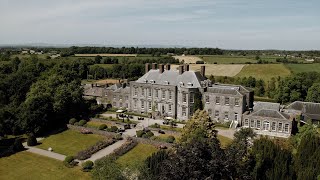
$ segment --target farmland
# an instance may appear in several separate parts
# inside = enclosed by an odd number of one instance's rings
[[[237,75],[242,69],[245,65],[243,65],[237,64],[239,65],[233,64],[228,64],[230,65],[224,64],[225,65],[219,64],[206,64],[206,76],[211,76],[209,75],[218,76],[227,76],[231,77]],[[200,71],[200,66],[201,68],[202,64],[191,64],[190,67],[191,70],[196,71]],[[177,65],[172,65],[172,68],[176,68],[179,66]]]
[[[247,77],[251,76],[256,78],[257,79],[261,79],[267,82],[273,77],[277,78],[278,76],[283,77],[289,76],[291,74],[290,70],[285,67],[285,65],[281,64],[251,64],[249,65],[245,65],[239,74],[236,75],[236,77]]]
[[[320,72],[320,63],[315,63],[311,64],[286,64],[286,67],[290,69],[291,71],[291,72],[295,73],[308,72],[314,71],[316,72]]]
[[[138,55],[136,54],[76,54],[73,56],[80,57],[93,57],[97,56],[108,57],[135,57]]]
[[[202,61],[202,59],[197,56],[173,56],[174,58],[179,60],[179,62],[183,61],[185,63],[195,64],[197,61]]]

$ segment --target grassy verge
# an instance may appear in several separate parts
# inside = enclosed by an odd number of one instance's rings
[[[82,134],[79,132],[71,130],[67,130],[58,134],[52,135],[48,137],[41,141],[42,144],[41,144],[36,147],[47,150],[50,147],[52,147],[54,152],[55,152],[66,155],[76,155],[77,152],[84,150],[93,145],[97,142],[104,139],[103,138],[103,137],[99,135],[91,134]]]
[[[225,147],[232,143],[232,139],[229,138],[218,134],[218,136],[217,137],[221,144],[222,148],[226,148]]]
[[[143,164],[144,160],[158,150],[157,148],[151,145],[147,144],[143,144],[139,143],[138,145],[128,152],[122,156],[117,159],[116,162],[122,167],[127,167],[130,169],[135,169],[139,167]]]
[[[20,179],[18,180],[29,179],[66,179],[70,180],[87,179],[91,179],[90,174],[82,172],[79,167],[75,168],[68,168],[64,166],[62,162],[57,160],[31,153],[27,152],[20,152],[13,155],[6,157],[0,159],[0,179],[7,180],[13,180]]]

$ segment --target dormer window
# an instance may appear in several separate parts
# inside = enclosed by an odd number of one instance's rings
[[[179,83],[180,86],[184,86],[184,83],[182,82]]]
[[[190,81],[188,84],[189,87],[192,87],[193,85]]]
[[[164,81],[164,84],[169,85],[169,82],[168,81]]]

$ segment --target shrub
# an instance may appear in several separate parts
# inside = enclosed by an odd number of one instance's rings
[[[107,128],[108,128],[106,124],[101,124],[98,128],[99,130],[103,130]]]
[[[72,125],[79,126],[79,122],[76,122]]]
[[[24,145],[23,147],[21,139],[17,138],[18,139],[15,139],[13,146],[14,147],[12,147],[14,152],[16,152],[24,150]]]
[[[105,139],[107,140],[99,141],[94,145],[82,151],[78,152],[76,158],[80,160],[84,160],[90,158],[92,154],[93,154],[106,147],[116,142],[116,140],[114,139]]]
[[[146,133],[146,137],[149,138],[153,136],[155,136],[153,135],[155,134],[150,131]]]
[[[142,136],[142,138],[148,138],[148,136],[145,132]]]
[[[83,126],[88,122],[85,120],[80,120],[79,122],[79,126]]]
[[[93,167],[94,163],[91,161],[84,161],[86,162],[82,163],[82,171],[86,172],[90,171]]]
[[[72,117],[69,121],[69,124],[74,125],[77,121],[77,119],[73,118]]]
[[[118,140],[122,140],[123,138],[120,134],[116,134],[114,138],[114,139]]]
[[[157,123],[155,123],[153,127],[156,128],[160,128],[160,125]]]
[[[135,147],[138,143],[138,142],[132,139],[129,139],[128,137],[128,139],[123,145],[116,149],[115,149],[113,154],[116,156],[121,156],[129,151]]]
[[[75,164],[76,166],[78,162],[74,161],[74,157],[72,156],[67,156],[63,162],[63,164],[67,167],[71,168],[75,166]]]
[[[170,136],[167,137],[166,142],[171,143],[173,143],[175,141],[175,137],[170,135]]]
[[[140,130],[136,131],[136,133],[137,137],[141,137],[145,134],[144,131]]]
[[[27,141],[27,145],[29,146],[33,146],[37,145],[37,141],[35,136],[33,135],[35,134],[30,134],[28,137]]]
[[[111,126],[109,130],[111,132],[117,132],[118,128],[115,126]]]

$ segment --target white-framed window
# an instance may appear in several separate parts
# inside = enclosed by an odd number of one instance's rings
[[[152,110],[152,102],[150,101],[148,101],[148,109],[151,110]]]
[[[190,95],[190,103],[194,103],[194,94],[192,93],[188,94]]]
[[[263,130],[268,131],[270,128],[270,122],[268,121],[264,121],[263,124]]]
[[[172,98],[172,91],[168,91],[169,95],[169,100],[173,99]]]
[[[217,118],[219,117],[219,111],[217,110],[215,110],[215,116],[214,114],[215,118]]]
[[[134,95],[137,96],[138,94],[138,88],[134,88]]]
[[[137,100],[135,98],[134,103],[134,108],[137,108]]]
[[[271,125],[271,129],[272,131],[276,131],[276,122],[272,122]]]
[[[153,90],[155,91],[155,97],[158,98],[159,91],[157,89]]]
[[[225,105],[229,105],[230,98],[229,97],[225,97]]]
[[[210,117],[212,113],[212,109],[208,109],[208,114]]]
[[[283,130],[283,124],[284,123],[280,122],[278,124],[278,132],[282,132]]]
[[[284,132],[289,133],[289,124],[287,122],[284,126]]]
[[[256,123],[257,121],[257,129],[260,129],[261,127],[261,120],[257,120]]]
[[[148,96],[151,97],[152,95],[152,89],[150,88],[148,88]]]
[[[141,96],[143,96],[144,98],[145,94],[145,89],[143,88],[141,88]]]
[[[234,120],[236,120],[237,122],[238,118],[238,113],[234,113]]]
[[[206,95],[205,97],[205,101],[206,103],[210,103],[210,99],[209,95]]]
[[[182,93],[182,102],[185,103],[187,102],[187,94],[186,93]]]
[[[252,118],[250,121],[250,126],[251,128],[255,128],[255,122]]]
[[[116,99],[116,95],[113,95],[113,99]]]
[[[220,104],[220,97],[218,96],[216,96],[216,104]]]
[[[182,116],[186,116],[186,107],[182,107]]]
[[[162,99],[165,99],[166,97],[166,91],[164,90],[162,90]]]
[[[145,101],[141,100],[141,109],[144,109],[145,105],[144,106],[144,102]]]
[[[120,100],[122,100],[122,96],[120,94],[119,99]]]
[[[244,124],[244,126],[249,127],[249,119],[245,119]]]
[[[122,107],[122,102],[121,103],[120,101],[119,106]]]
[[[229,112],[227,111],[225,112],[224,113],[224,119],[228,120],[229,118]]]
[[[235,98],[235,106],[239,106],[240,102],[240,99],[239,98]]]
[[[128,103],[125,103],[125,107],[128,108]]]
[[[172,104],[169,104],[169,109],[168,107],[170,113],[171,111],[172,113]]]
[[[158,103],[156,102],[154,102],[155,110],[158,110]]]

